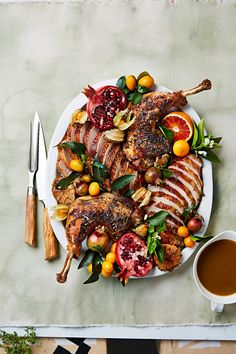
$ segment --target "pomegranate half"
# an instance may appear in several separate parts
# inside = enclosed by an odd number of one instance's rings
[[[88,85],[88,88],[84,88],[84,93],[89,99],[87,106],[87,112],[90,119],[93,125],[97,128],[101,130],[108,130],[114,127],[113,119],[119,111],[123,110],[127,107],[127,102],[125,94],[121,90],[115,86],[110,85],[102,87],[96,90],[92,87]]]
[[[136,277],[144,277],[149,273],[153,266],[153,261],[152,257],[147,258],[147,247],[144,241],[138,236],[134,232],[130,232],[125,234],[118,240],[116,248],[116,261],[121,271],[117,276],[126,283],[131,276]]]

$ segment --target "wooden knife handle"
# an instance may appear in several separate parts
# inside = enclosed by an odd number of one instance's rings
[[[52,228],[51,223],[49,218],[48,209],[44,207],[43,226],[44,241],[45,247],[45,260],[50,260],[58,256],[58,242]]]
[[[25,235],[24,239],[27,244],[34,247],[36,246],[37,234],[37,214],[36,216],[37,211],[36,190],[34,187],[28,187],[27,191],[26,202],[25,224]]]

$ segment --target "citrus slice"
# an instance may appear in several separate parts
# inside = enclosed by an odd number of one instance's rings
[[[174,133],[173,141],[182,140],[188,141],[192,136],[193,134],[193,122],[191,117],[187,114],[184,112],[181,111],[177,112],[172,112],[165,116],[163,120],[162,121],[162,125],[169,129],[170,130]]]

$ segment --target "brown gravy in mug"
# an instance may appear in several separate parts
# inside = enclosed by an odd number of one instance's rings
[[[236,293],[236,242],[228,239],[222,239],[224,240],[219,240],[212,243],[203,250],[199,257],[197,265],[197,273],[200,281],[205,288],[210,292],[217,295],[224,296],[231,295]]]

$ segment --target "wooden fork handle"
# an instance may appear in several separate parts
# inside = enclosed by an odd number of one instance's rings
[[[37,210],[36,189],[33,187],[28,187],[27,191],[26,202],[25,224],[25,234],[24,239],[27,244],[34,247],[36,246],[37,234],[37,224],[36,219],[37,221],[37,214],[36,216]]]
[[[45,253],[45,260],[49,261],[50,260],[58,256],[58,242],[52,228],[51,223],[49,217],[48,209],[46,208],[44,208],[43,223],[43,233],[44,237]]]

